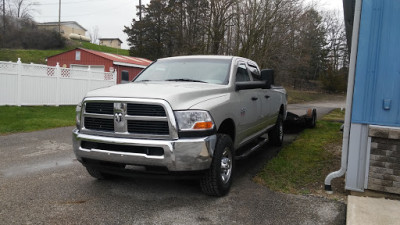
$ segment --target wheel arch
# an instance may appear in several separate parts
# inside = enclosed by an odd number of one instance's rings
[[[286,108],[284,104],[281,104],[279,111],[279,115],[281,115],[283,120],[286,120],[287,113],[285,112],[287,112]]]
[[[229,136],[230,136],[231,140],[232,138],[232,140],[234,144],[236,132],[235,124],[233,120],[234,119],[227,118],[229,119],[225,119],[218,128],[217,131],[217,133],[225,134]]]

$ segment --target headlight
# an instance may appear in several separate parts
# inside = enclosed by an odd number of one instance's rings
[[[174,111],[175,115],[178,125],[180,131],[193,131],[200,130],[198,131],[205,130],[210,130],[214,129],[214,123],[209,113],[205,111]]]
[[[77,129],[80,129],[81,125],[81,112],[82,102],[80,102],[76,107],[76,125]]]

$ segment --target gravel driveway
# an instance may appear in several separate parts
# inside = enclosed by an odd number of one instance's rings
[[[345,224],[345,204],[317,197],[291,195],[272,192],[267,188],[253,182],[252,178],[267,161],[276,155],[280,149],[265,145],[262,150],[244,160],[239,161],[231,191],[227,196],[220,198],[206,196],[201,192],[197,181],[187,180],[140,178],[119,178],[107,181],[98,181],[89,176],[83,166],[74,159],[71,143],[71,131],[74,127],[67,127],[35,132],[0,136],[0,224]],[[285,144],[289,143],[297,136],[292,134],[285,137]]]

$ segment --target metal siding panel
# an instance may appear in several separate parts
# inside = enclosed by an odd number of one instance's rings
[[[357,60],[352,119],[352,123],[361,123],[382,125],[395,126],[400,126],[400,90],[399,86],[400,82],[400,64],[398,60],[400,57],[400,23],[397,22],[400,20],[400,1],[392,0],[363,0],[361,23],[359,38],[359,48],[357,56]],[[391,106],[390,110],[383,109],[383,102],[386,98],[391,100]]]
[[[47,64],[50,66],[55,66],[59,61],[60,66],[63,67],[64,63],[69,69],[71,64],[84,65],[104,65],[105,67],[105,72],[109,72],[109,68],[113,66],[113,62],[112,61],[93,54],[84,50],[80,49],[75,49],[75,50],[63,53],[49,58]],[[75,56],[77,50],[81,52],[81,60],[75,60]]]
[[[370,162],[367,162],[368,130],[368,125],[362,124],[355,124],[351,123],[351,128],[348,158],[348,166],[346,174],[346,182],[345,187],[347,190],[360,191],[364,191],[365,175],[366,171],[365,170],[366,164]]]
[[[117,84],[120,84],[121,82],[122,71],[128,71],[129,73],[129,79],[130,81],[134,79],[134,78],[144,69],[140,68],[133,67],[119,66],[114,67],[117,68]]]

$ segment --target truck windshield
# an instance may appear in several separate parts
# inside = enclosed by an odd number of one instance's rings
[[[176,59],[161,59],[151,65],[136,78],[133,82],[161,81],[178,82],[197,82],[219,84],[228,84],[229,78],[229,71],[231,63],[231,59],[206,59],[192,58],[188,59],[178,58]]]

